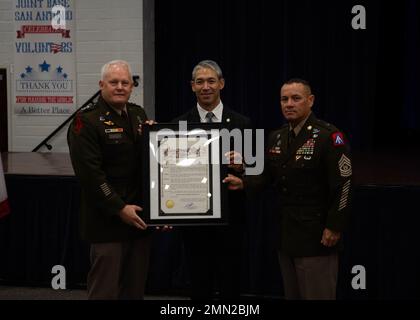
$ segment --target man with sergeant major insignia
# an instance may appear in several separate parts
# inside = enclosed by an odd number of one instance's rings
[[[136,212],[141,211],[142,197],[142,180],[141,163],[142,157],[141,124],[146,122],[147,118],[144,108],[128,102],[133,88],[132,74],[128,63],[121,60],[114,60],[102,66],[100,85],[101,95],[96,104],[79,112],[68,130],[68,143],[74,171],[80,182],[82,191],[80,225],[82,238],[91,243],[90,259],[91,265],[87,281],[88,299],[143,299],[148,267],[151,234],[145,230],[147,226]]]
[[[268,141],[268,151],[265,158],[265,170],[261,176],[248,176],[242,179],[229,175],[225,180],[231,190],[251,190],[271,184],[275,187],[279,199],[278,230],[278,251],[286,299],[335,299],[338,268],[338,251],[342,246],[342,232],[345,227],[349,212],[352,170],[348,144],[342,132],[332,125],[316,118],[311,111],[315,98],[307,81],[300,79],[291,79],[281,87],[281,104],[282,112],[288,124],[270,134]]]

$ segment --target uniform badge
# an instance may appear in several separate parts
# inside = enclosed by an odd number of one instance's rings
[[[315,128],[313,131],[314,134],[316,134],[320,132],[320,130]]]
[[[312,130],[312,126],[308,126],[307,129],[308,130]]]
[[[270,149],[269,148],[269,153],[272,154],[280,154],[281,152],[281,151],[280,147],[276,146],[277,147],[274,147]]]
[[[338,211],[340,211],[347,207],[348,200],[350,187],[351,185],[351,180],[348,180],[343,186],[340,202],[339,206]]]
[[[296,161],[297,161],[303,156],[298,155],[296,157]]]
[[[105,117],[101,116],[99,118],[100,121],[105,121]]]
[[[111,121],[106,121],[103,123],[109,126],[113,126],[115,124]]]
[[[139,135],[143,134],[142,133],[142,121],[141,117],[137,115],[136,117],[138,122],[138,125],[137,130]]]
[[[122,133],[124,129],[122,128],[114,128],[110,129],[105,129],[105,133]]]
[[[304,145],[303,145],[297,150],[296,155],[313,155],[314,153],[315,141],[314,139],[310,139],[306,141]]]
[[[83,123],[80,117],[80,116],[79,112],[76,117],[74,127],[74,131],[76,134],[80,134],[81,131],[83,127]]]
[[[281,141],[280,137],[281,139],[281,134],[279,134],[281,133],[277,134],[276,139],[276,146],[280,146],[281,145]]]
[[[338,163],[340,173],[341,177],[342,177],[346,178],[351,176],[352,174],[352,167],[350,159],[343,154]]]
[[[337,146],[341,146],[345,145],[344,138],[343,134],[341,132],[337,132],[332,134],[333,145],[337,147]]]
[[[304,156],[304,160],[307,160],[308,161],[312,159],[312,157],[310,156]]]
[[[107,183],[102,183],[100,186],[101,189],[104,195],[107,197],[112,194],[112,193],[111,189]]]

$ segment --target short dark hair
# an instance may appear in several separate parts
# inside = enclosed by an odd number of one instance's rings
[[[299,78],[291,78],[282,85],[288,85],[296,83],[304,85],[309,91],[309,94],[312,94],[312,91],[310,83],[306,80]]]

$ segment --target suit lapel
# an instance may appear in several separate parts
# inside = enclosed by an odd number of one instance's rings
[[[232,114],[229,109],[225,106],[223,106],[222,119],[222,121],[221,122],[225,124],[229,124],[232,119],[230,118],[232,118]]]
[[[191,109],[190,114],[189,112],[188,117],[187,121],[190,122],[201,122],[200,116],[196,106],[195,107]]]

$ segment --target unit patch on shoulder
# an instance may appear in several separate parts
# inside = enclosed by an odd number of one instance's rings
[[[80,116],[79,112],[76,116],[76,117],[74,125],[74,131],[76,134],[80,134],[81,131],[83,127],[83,123],[80,117]]]
[[[334,133],[333,133],[331,137],[332,137],[334,147],[335,146],[341,146],[345,145],[344,139],[344,135],[340,132],[336,132]]]

